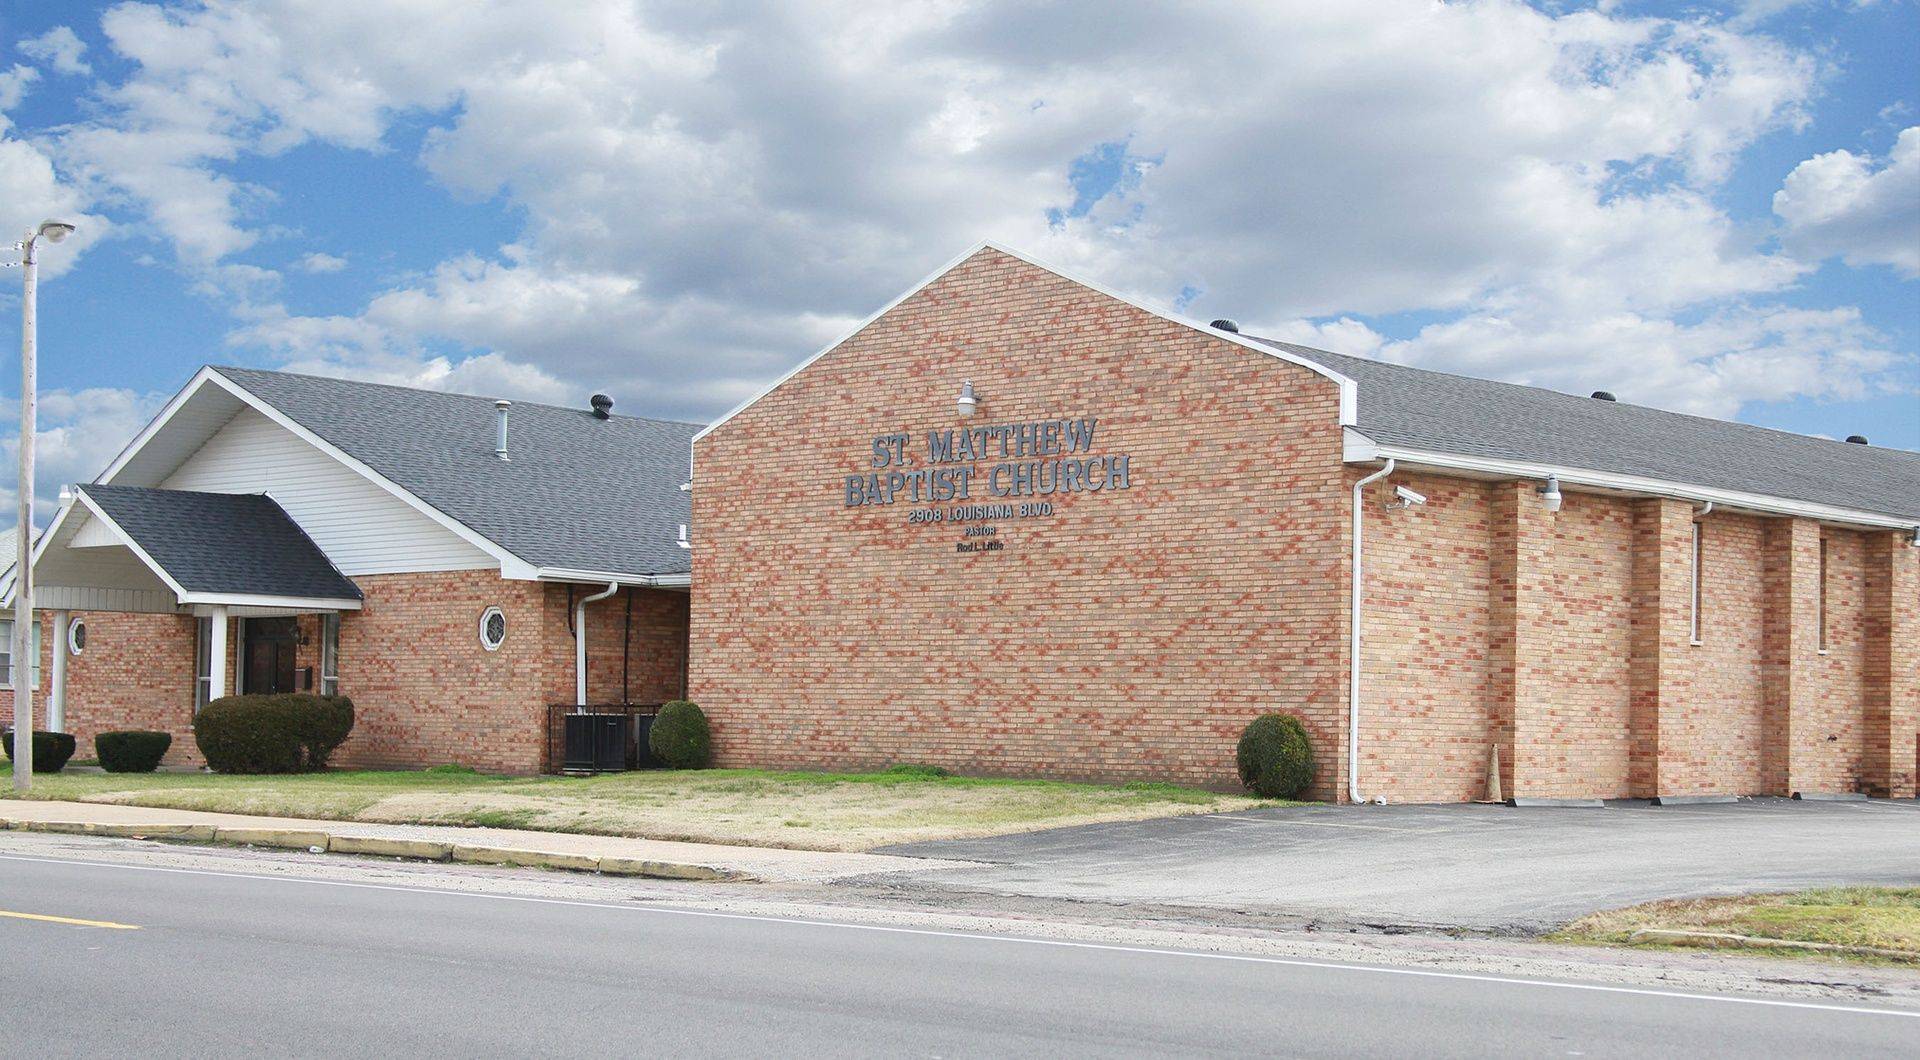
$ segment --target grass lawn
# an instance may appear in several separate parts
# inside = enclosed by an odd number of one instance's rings
[[[1881,964],[1920,965],[1920,888],[1841,887],[1786,893],[1654,902],[1588,916],[1567,926],[1554,938],[1563,941],[1666,946],[1709,946],[1747,953],[1862,961]],[[1691,941],[1632,935],[1638,929],[1673,929],[1888,950],[1896,954],[1851,954],[1839,951],[1763,946],[1731,941]]]
[[[387,823],[418,823],[502,827],[820,850],[863,850],[888,843],[1013,833],[1066,825],[1237,810],[1279,803],[1157,783],[1114,786],[882,773],[840,774],[746,770],[645,771],[586,778],[514,778],[427,769],[407,772],[344,771],[286,776],[230,776],[206,774],[37,774],[32,797],[251,814]],[[11,769],[0,766],[0,793],[10,797]]]

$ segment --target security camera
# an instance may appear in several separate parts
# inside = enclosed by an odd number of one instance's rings
[[[1395,493],[1396,501],[1387,503],[1387,509],[1403,509],[1418,505],[1423,505],[1427,503],[1428,497],[1404,486],[1395,486]]]

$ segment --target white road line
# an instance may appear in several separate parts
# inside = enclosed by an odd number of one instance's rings
[[[392,885],[157,866],[128,865],[109,862],[0,854],[0,860],[254,880],[267,882],[325,886],[599,909],[628,913],[703,918],[934,937],[1183,958],[1217,960],[1338,971],[1462,981],[1580,991],[1914,1019],[1920,1019],[1920,1012],[1774,999],[1754,998],[1418,969],[1387,967],[1243,954],[1229,954],[919,928],[850,923],[777,916],[621,904]]]

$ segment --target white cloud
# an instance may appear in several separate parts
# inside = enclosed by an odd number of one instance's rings
[[[1888,158],[1876,168],[1876,160],[1843,149],[1816,155],[1796,165],[1774,196],[1773,209],[1786,224],[1786,239],[1797,248],[1816,257],[1837,256],[1856,267],[1874,264],[1890,265],[1906,278],[1920,277],[1920,125],[1902,130]]]
[[[170,395],[106,387],[75,390],[61,389],[40,392],[37,406],[35,522],[44,526],[56,509],[58,493],[63,486],[93,480],[156,413]],[[17,524],[13,516],[18,504],[17,478],[9,474],[0,485],[0,527]],[[0,455],[10,467],[18,467],[18,432],[15,428],[0,438]],[[0,399],[0,420],[13,426],[18,424],[19,408],[16,396]]]
[[[264,237],[276,190],[242,181],[234,163],[308,144],[378,152],[399,115],[433,126],[419,160],[431,178],[461,197],[500,200],[526,219],[512,244],[465,253],[393,283],[356,313],[313,318],[286,310],[262,281],[235,293],[235,343],[302,365],[445,385],[606,386],[629,408],[698,416],[725,408],[976,238],[997,238],[1151,299],[1190,293],[1192,312],[1315,330],[1331,343],[1497,375],[1619,390],[1624,348],[1650,401],[1727,413],[1749,398],[1870,386],[1889,356],[1857,314],[1800,319],[1768,301],[1809,270],[1716,205],[1731,166],[1765,132],[1799,125],[1821,74],[1815,57],[1711,19],[1668,20],[1585,9],[1557,17],[1513,0],[1380,0],[1366,9],[1320,2],[1052,5],[976,0],[753,6],[500,2],[479,19],[454,0],[361,6],[266,0],[243,7],[119,5],[102,20],[108,42],[134,73],[99,90],[100,114],[59,136],[60,152],[99,194],[132,203],[192,270],[216,270]],[[1112,190],[1073,185],[1071,163],[1100,145],[1124,152],[1128,179]],[[1398,346],[1352,317],[1411,311],[1441,320]],[[1767,381],[1728,370],[1764,358]]]
[[[50,64],[56,72],[73,75],[89,75],[93,69],[81,59],[87,48],[70,27],[62,25],[54,28],[41,35],[20,41],[18,46],[23,54]]]
[[[322,252],[312,252],[298,259],[295,267],[304,272],[311,274],[335,273],[344,270],[348,264],[347,258]]]

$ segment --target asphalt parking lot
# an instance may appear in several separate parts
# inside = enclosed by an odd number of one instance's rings
[[[1205,906],[1305,916],[1337,924],[1432,926],[1534,932],[1596,910],[1661,898],[1793,889],[1832,884],[1920,884],[1920,804],[1913,800],[1830,802],[1754,799],[1736,803],[1659,807],[1631,805],[1602,808],[1476,806],[1294,807],[1080,827],[1002,837],[899,845],[882,852],[989,863],[915,877],[920,882],[996,893],[1115,902]]]

